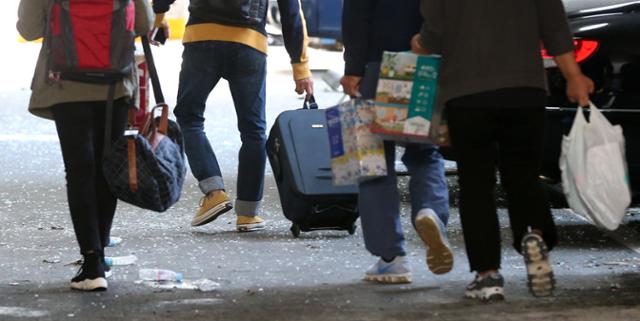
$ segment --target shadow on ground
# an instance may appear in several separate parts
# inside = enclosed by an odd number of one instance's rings
[[[595,284],[589,277],[565,275],[555,297],[547,298],[532,298],[519,287],[509,293],[505,302],[482,303],[461,298],[464,282],[451,282],[442,286],[431,285],[427,286],[398,285],[386,286],[364,283],[325,285],[314,287],[281,287],[257,289],[205,292],[178,290],[160,290],[138,286],[128,283],[116,284],[106,293],[79,293],[68,290],[65,283],[51,283],[38,288],[0,287],[0,291],[4,294],[3,306],[20,307],[28,311],[39,311],[43,320],[79,319],[110,320],[292,320],[300,321],[323,320],[516,320],[636,320],[639,314],[640,274],[622,274]],[[591,284],[588,288],[580,284]]]

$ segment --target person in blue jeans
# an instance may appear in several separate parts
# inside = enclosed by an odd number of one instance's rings
[[[395,1],[391,0],[345,0],[343,6],[342,30],[345,49],[345,75],[341,81],[345,93],[367,99],[374,99],[383,51],[409,51],[412,36],[420,30],[423,20],[420,14],[418,0]],[[400,219],[400,199],[395,170],[395,142],[384,141],[388,175],[359,183],[359,209],[365,244],[368,251],[379,259],[365,274],[365,280],[386,283],[411,283],[411,269],[406,255],[404,235]],[[435,275],[449,272],[453,265],[453,255],[447,241],[446,226],[449,215],[448,189],[444,173],[444,161],[437,146],[429,144],[406,144],[402,160],[411,175],[409,186],[411,201],[411,222],[427,248],[426,262],[429,268]]]
[[[264,229],[266,223],[258,214],[260,202],[263,196],[264,174],[266,162],[266,144],[265,95],[267,38],[265,29],[267,9],[267,0],[252,0],[252,10],[247,11],[245,5],[222,0],[190,0],[190,15],[183,38],[184,48],[175,115],[185,137],[185,148],[192,172],[198,181],[204,195],[199,208],[191,223],[194,227],[207,224],[233,208],[226,191],[218,161],[204,130],[204,113],[208,96],[222,77],[228,81],[236,112],[242,145],[239,152],[237,191],[235,210],[237,215],[236,228],[240,233]],[[299,2],[295,0],[278,0],[279,9],[281,13],[285,46],[291,59],[296,91],[299,95],[305,92],[310,96],[313,92],[313,84],[306,54],[307,38],[304,18]],[[154,0],[153,5],[156,16],[156,27],[161,26],[165,13],[175,0]]]

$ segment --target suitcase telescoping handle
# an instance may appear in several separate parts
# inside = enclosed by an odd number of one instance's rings
[[[303,108],[301,109],[318,109],[318,106],[313,95],[309,95],[311,96],[305,97],[303,104]]]

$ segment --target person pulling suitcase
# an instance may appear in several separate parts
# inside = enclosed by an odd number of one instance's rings
[[[234,207],[226,190],[221,171],[216,156],[204,131],[204,114],[207,97],[222,77],[228,81],[236,112],[242,145],[239,152],[239,159],[235,211],[237,215],[236,229],[240,232],[257,231],[265,228],[265,222],[259,215],[259,207],[263,194],[264,176],[266,161],[266,118],[265,114],[266,90],[266,63],[267,39],[265,27],[268,4],[268,0],[234,1],[212,0],[190,0],[190,15],[183,38],[184,50],[176,107],[174,113],[183,133],[187,157],[192,171],[204,196],[197,212],[191,222],[191,226],[200,226],[211,222]],[[291,59],[296,93],[313,95],[313,83],[306,53],[307,39],[304,17],[298,0],[277,0],[282,19],[284,40]],[[156,27],[175,0],[154,0],[153,8],[157,15]]]

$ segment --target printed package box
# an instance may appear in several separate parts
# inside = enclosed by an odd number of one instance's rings
[[[351,185],[363,180],[387,175],[387,170],[385,158],[383,141],[380,137],[371,133],[370,127],[374,119],[374,105],[372,101],[354,99],[334,107],[326,109],[325,113],[327,121],[331,152],[331,162],[332,176],[334,185]]]
[[[440,56],[431,55],[427,56],[404,52],[384,52],[376,94],[375,103],[375,119],[371,129],[375,133],[382,135],[385,139],[400,141],[427,142],[431,141],[430,133],[432,128],[432,122],[434,114],[438,75],[440,63]]]

